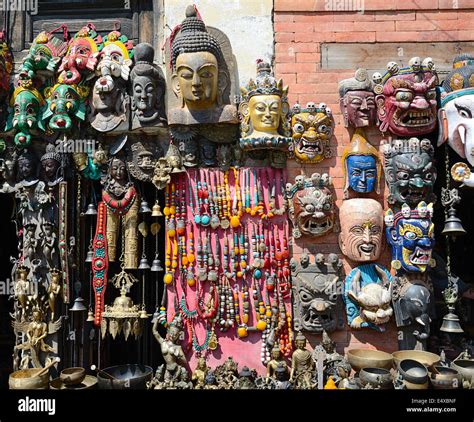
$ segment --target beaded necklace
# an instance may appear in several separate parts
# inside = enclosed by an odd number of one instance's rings
[[[187,284],[191,287],[195,285],[194,265],[193,267],[193,265],[195,261],[195,257],[193,247],[193,234],[192,227],[191,227],[188,235],[188,239],[187,246],[188,244],[187,259],[188,266],[187,269]]]
[[[240,189],[239,180],[240,175],[238,169],[233,168],[234,176],[234,198],[232,208],[232,215],[230,220],[230,224],[234,230],[241,226],[241,219],[243,212],[241,193]]]
[[[181,236],[185,235],[186,229],[185,221],[186,213],[186,203],[185,199],[186,195],[185,190],[185,183],[183,179],[182,183],[178,182],[177,185],[177,207],[176,211],[177,225],[176,230],[178,235]]]

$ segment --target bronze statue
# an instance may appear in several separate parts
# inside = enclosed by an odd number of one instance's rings
[[[292,358],[292,366],[290,374],[290,379],[296,389],[310,389],[314,388],[313,374],[315,367],[311,352],[306,349],[306,339],[303,334],[299,331],[295,339],[295,344],[296,348],[293,353]]]

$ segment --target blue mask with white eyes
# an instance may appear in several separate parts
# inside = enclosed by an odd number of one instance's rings
[[[373,192],[377,177],[377,170],[375,157],[368,155],[350,155],[346,161],[348,178],[350,187],[354,192],[364,193]]]

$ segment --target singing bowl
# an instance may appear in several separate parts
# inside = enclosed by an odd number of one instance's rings
[[[153,375],[153,369],[149,366],[137,364],[128,364],[126,365],[120,365],[106,368],[98,373],[97,377],[98,379],[98,385],[99,389],[146,389],[146,383],[152,379]],[[106,374],[110,374],[113,378],[109,378]]]
[[[80,367],[70,367],[72,368],[67,368],[62,371],[61,370],[60,377],[61,381],[66,385],[74,385],[82,383],[85,377],[86,373],[84,368]]]
[[[79,390],[92,389],[96,388],[97,382],[98,382],[96,376],[86,375],[80,384],[68,385],[64,384],[60,378],[53,379],[50,383],[50,389],[55,390]]]
[[[460,360],[456,360],[451,363],[451,367],[459,372],[460,375],[462,376],[463,380],[471,382],[474,378],[474,360],[464,359],[458,359]]]
[[[398,371],[401,376],[403,381],[408,389],[426,389],[428,386],[428,371],[424,364],[418,361],[411,359],[403,359],[398,365]]]
[[[414,360],[422,364],[427,367],[439,364],[440,360],[440,356],[436,354],[430,352],[417,350],[404,350],[400,351],[394,352],[392,354],[394,362],[394,368],[397,368],[402,360]]]
[[[43,375],[37,376],[37,375],[43,368],[30,368],[16,371],[9,375],[9,389],[22,390],[29,389],[33,390],[40,389],[48,389],[49,379],[49,372],[44,373]]]
[[[382,368],[364,368],[360,370],[359,377],[362,386],[366,386],[368,384],[375,388],[385,389],[389,389],[393,387],[392,381],[392,377],[389,370]]]
[[[456,369],[440,366],[435,366],[430,374],[430,380],[432,385],[434,389],[453,389],[457,388],[460,384],[460,379],[461,377]]]
[[[393,358],[391,354],[382,351],[365,349],[352,349],[347,352],[347,358],[349,362],[354,370],[359,371],[364,368],[379,368],[390,369],[392,365]]]

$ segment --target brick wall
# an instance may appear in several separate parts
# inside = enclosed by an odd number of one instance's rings
[[[322,63],[322,43],[400,43],[433,42],[447,42],[455,44],[459,41],[469,41],[473,39],[474,33],[471,29],[474,24],[474,0],[367,0],[360,2],[344,2],[320,0],[275,0],[274,7],[275,54],[275,72],[289,87],[290,106],[297,101],[303,106],[309,101],[324,102],[332,109],[336,126],[331,144],[337,156],[318,164],[302,166],[292,160],[287,163],[290,181],[298,174],[309,175],[314,172],[328,172],[333,177],[338,207],[342,202],[343,173],[341,159],[343,149],[350,141],[350,133],[344,126],[339,108],[338,81],[353,76],[355,67],[340,69],[328,69]],[[346,330],[333,335],[339,350],[360,347],[392,351],[397,349],[396,326],[392,323],[386,333],[382,335],[371,330],[355,331]],[[292,255],[297,256],[303,252],[340,252],[337,242],[337,234],[333,233],[313,242],[295,241]],[[378,148],[382,137],[377,128],[366,131],[370,143]],[[338,11],[342,6],[364,4],[363,14],[352,11]],[[383,179],[381,194],[374,197],[381,201],[386,210],[387,190]],[[379,263],[389,266],[389,252],[387,246]],[[380,58],[379,71],[383,72],[387,62],[393,58],[389,56]],[[346,260],[345,265],[346,274],[354,266]],[[446,63],[452,62],[452,52],[447,52]],[[319,339],[309,339],[313,345]]]

